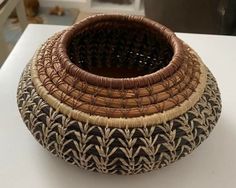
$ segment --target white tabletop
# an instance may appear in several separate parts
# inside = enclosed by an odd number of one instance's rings
[[[105,175],[86,171],[70,165],[60,159],[53,156],[39,145],[27,129],[22,120],[18,111],[16,103],[16,91],[21,72],[26,64],[30,59],[36,49],[50,36],[66,27],[63,26],[37,25],[29,25],[6,61],[0,71],[0,188],[62,188],[66,187],[71,188],[93,188],[144,188],[200,188],[231,188],[236,186],[236,125],[234,117],[236,114],[236,91],[235,86],[236,76],[236,37],[209,35],[185,34],[179,34],[177,35],[196,50],[202,58],[205,63],[211,70],[217,79],[222,95],[223,110],[219,122],[208,139],[199,146],[193,153],[181,160],[176,162],[171,165],[160,170],[144,174],[129,176]]]

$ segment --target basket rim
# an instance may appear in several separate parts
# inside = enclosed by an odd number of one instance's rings
[[[170,76],[175,72],[176,72],[182,63],[184,58],[183,52],[183,46],[181,41],[171,30],[164,26],[156,22],[144,17],[140,16],[131,15],[111,14],[98,14],[86,18],[80,22],[67,29],[65,33],[62,35],[59,46],[60,59],[62,63],[62,65],[69,74],[82,80],[90,84],[102,87],[106,87],[118,89],[128,89],[148,86],[158,82]],[[171,60],[168,65],[152,73],[140,76],[127,78],[114,78],[97,75],[82,69],[73,63],[68,56],[67,51],[67,46],[74,34],[78,32],[78,31],[96,23],[100,23],[106,21],[111,21],[109,22],[119,21],[139,23],[151,29],[156,31],[163,36],[165,40],[169,43],[173,51],[173,55]]]

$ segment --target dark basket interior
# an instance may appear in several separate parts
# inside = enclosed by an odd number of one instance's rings
[[[114,78],[127,78],[140,76],[152,73],[166,66],[172,58],[173,54],[173,49],[167,41],[161,34],[139,23],[108,22],[106,23],[93,24],[81,31],[75,33],[68,44],[67,51],[69,57],[72,62],[79,67],[84,70],[97,75]]]

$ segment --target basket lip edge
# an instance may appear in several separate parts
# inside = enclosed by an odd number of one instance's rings
[[[62,64],[64,66],[68,73],[81,79],[93,85],[96,85],[104,87],[108,87],[116,89],[130,89],[134,87],[143,87],[154,84],[167,77],[171,75],[179,68],[183,61],[184,57],[184,53],[182,41],[168,28],[162,25],[161,24],[150,19],[142,16],[133,15],[113,14],[98,14],[96,15],[90,16],[84,19],[80,22],[68,28],[62,36],[59,42],[59,47],[60,45],[59,51]],[[128,78],[114,78],[96,75],[80,68],[71,62],[67,54],[66,45],[68,41],[70,36],[79,30],[80,28],[92,23],[107,20],[113,20],[115,19],[122,19],[130,21],[138,22],[146,25],[153,29],[157,30],[159,32],[164,36],[171,46],[173,50],[173,55],[171,60],[168,65],[152,73],[140,76]]]

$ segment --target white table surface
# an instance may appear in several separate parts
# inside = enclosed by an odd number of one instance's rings
[[[196,50],[202,58],[205,63],[211,70],[217,79],[222,95],[223,110],[219,122],[208,139],[198,148],[193,153],[181,160],[163,169],[140,175],[128,176],[106,175],[89,172],[68,164],[62,160],[53,156],[36,142],[27,129],[22,120],[18,111],[16,103],[16,91],[19,78],[24,67],[30,59],[35,51],[48,37],[65,28],[64,26],[37,25],[29,25],[6,61],[0,71],[0,187],[3,188],[64,188],[88,188],[92,187],[101,188],[172,188],[231,188],[236,187],[236,125],[235,121],[236,111],[236,91],[235,86],[236,76],[236,37],[210,35],[188,34],[176,34]]]

